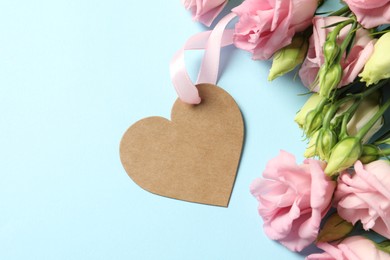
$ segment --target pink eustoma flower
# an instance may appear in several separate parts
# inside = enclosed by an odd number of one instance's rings
[[[361,236],[353,236],[345,239],[340,243],[328,244],[330,243],[318,243],[317,246],[325,251],[324,253],[314,254],[309,255],[305,260],[390,260],[390,255],[376,248],[375,244],[371,241]]]
[[[349,172],[344,172],[339,178],[337,189],[335,193],[335,200],[339,215],[346,220],[354,224],[359,221],[363,224],[363,228],[367,230],[371,229],[380,234],[390,239],[390,164],[386,161],[382,160],[378,160],[365,165],[358,161],[354,164],[354,171],[351,175]]]
[[[227,3],[229,1],[227,0],[182,0],[183,5],[186,9],[191,11],[192,15],[194,21],[198,21],[202,23],[207,26],[210,26],[214,20],[223,9]]]
[[[322,218],[327,212],[330,207],[332,195],[335,188],[335,182],[330,180],[324,173],[325,164],[320,161],[312,159],[308,159],[301,165],[296,164],[294,156],[282,150],[277,157],[269,161],[263,174],[263,178],[255,179],[250,188],[252,194],[256,197],[259,202],[258,211],[263,220],[264,230],[267,236],[273,240],[277,240],[292,251],[300,251],[311,243],[316,239]]]
[[[239,6],[231,10],[239,16],[239,20],[235,28],[235,35],[234,42],[237,47],[253,53],[253,59],[258,60],[263,60],[268,59],[278,50],[290,44],[295,33],[303,31],[310,25],[318,4],[318,0],[246,0]]]
[[[358,21],[366,28],[372,28],[384,24],[390,23],[390,0],[343,0],[348,5],[351,10],[356,16]]]

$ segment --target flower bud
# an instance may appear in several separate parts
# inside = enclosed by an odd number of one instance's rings
[[[337,142],[337,136],[333,130],[329,129],[321,129],[320,132],[317,144],[317,151],[320,158],[324,160],[328,160],[331,153],[332,148],[334,147]]]
[[[310,139],[307,147],[304,153],[304,155],[306,158],[310,158],[316,156],[317,154],[317,142],[320,130],[316,130],[318,131],[314,132]]]
[[[304,129],[306,136],[310,137],[313,133],[321,127],[323,119],[323,116],[320,110],[319,112],[318,109],[314,109],[316,110],[311,110],[306,116],[305,120]]]
[[[336,213],[335,213],[329,217],[325,223],[317,238],[318,243],[319,242],[330,242],[341,239],[342,238],[349,234],[353,229],[354,225],[352,223],[348,222],[342,218]]]
[[[367,164],[374,161],[379,159],[380,158],[379,153],[380,155],[380,151],[378,147],[374,145],[370,144],[366,144],[368,145],[363,145],[361,157],[360,155],[359,159],[363,164]]]
[[[308,43],[306,37],[299,35],[293,37],[291,44],[281,49],[275,53],[271,69],[268,78],[269,81],[271,81],[278,77],[283,75],[288,72],[292,71],[296,66],[302,63],[306,55],[308,47]]]
[[[330,65],[333,64],[334,61],[338,55],[340,51],[340,48],[337,43],[334,39],[330,39],[328,38],[325,42],[323,48],[323,52],[326,63]]]
[[[367,87],[372,84],[375,84],[381,80],[385,79],[390,77],[390,54],[389,50],[390,42],[390,32],[387,32],[378,39],[374,46],[374,50],[371,56],[366,63],[363,70],[359,75],[362,78],[361,81],[366,82]]]
[[[362,151],[362,147],[361,140],[356,137],[346,137],[335,145],[332,151],[327,165],[324,171],[328,176],[332,176],[348,168],[354,164],[358,160],[361,155]]]
[[[297,124],[298,124],[300,128],[303,128],[304,127],[307,114],[312,110],[316,109],[317,105],[323,100],[323,97],[322,97],[316,93],[313,93],[309,98],[300,110],[296,115],[294,119]]]
[[[341,80],[342,76],[342,69],[340,64],[336,63],[329,66],[324,66],[324,65],[320,68],[319,75],[319,83],[320,89],[319,94],[324,97],[329,98],[330,96],[331,91],[337,87]]]

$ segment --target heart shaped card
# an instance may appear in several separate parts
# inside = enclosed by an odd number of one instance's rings
[[[186,201],[226,207],[229,202],[235,179],[240,158],[244,134],[244,126],[241,113],[235,101],[226,91],[212,84],[198,84],[197,88],[202,99],[202,103],[198,105],[187,104],[178,99],[173,106],[171,114],[171,121],[161,117],[151,117],[143,119],[135,123],[125,132],[120,145],[120,157],[125,170],[135,183],[144,189],[158,195]]]

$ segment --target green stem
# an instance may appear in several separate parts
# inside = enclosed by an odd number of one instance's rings
[[[322,99],[318,104],[316,108],[317,111],[322,111],[324,107],[328,102],[328,100],[324,99]]]
[[[388,32],[390,32],[390,30],[388,29],[386,30],[375,32],[369,34],[372,36],[374,36],[387,33]]]
[[[330,122],[334,116],[341,105],[346,102],[353,99],[360,99],[360,100],[349,108],[347,112],[351,113],[350,117],[353,115],[353,114],[356,110],[358,105],[362,99],[370,95],[385,85],[384,82],[379,82],[381,83],[377,84],[372,87],[368,88],[364,91],[360,93],[348,95],[337,101],[333,104],[332,104],[330,108],[327,112],[324,117],[323,124],[324,128],[325,128],[329,127],[330,123]],[[351,119],[349,118],[348,117],[348,121]]]
[[[350,20],[353,21],[352,24],[352,25],[346,37],[343,41],[340,47],[340,53],[338,57],[338,61],[340,64],[341,59],[343,55],[343,54],[349,45],[352,40],[353,40],[356,33],[356,29],[358,24],[356,20]]]
[[[363,99],[364,98],[362,98],[358,100],[349,108],[348,109],[346,113],[349,114],[346,120],[348,121],[346,122],[349,122],[351,118],[352,118],[359,106]]]
[[[342,122],[341,129],[339,136],[340,140],[348,136],[347,126],[349,121],[350,121],[354,114],[358,108],[362,100],[363,99],[360,99],[356,102],[344,113]]]
[[[390,137],[388,137],[390,133],[390,130],[387,131],[387,132],[377,139],[374,143],[376,145],[386,144],[390,144]]]
[[[390,83],[390,79],[386,79],[381,81],[377,84],[371,87],[367,88],[368,89],[360,93],[356,94],[357,95],[361,95],[362,99],[363,98],[373,93],[377,90],[384,86],[388,83]]]
[[[350,24],[355,22],[355,20],[351,19],[347,19],[349,20],[346,20],[337,24],[333,30],[328,34],[329,39],[327,40],[336,41],[337,38],[341,30],[346,26]],[[326,27],[330,27],[333,25],[330,25]]]
[[[390,106],[390,99],[386,101],[377,112],[369,121],[364,127],[360,129],[361,130],[357,133],[356,137],[360,139],[363,139],[365,135],[366,135],[376,122],[386,111]]]
[[[330,108],[325,115],[323,124],[325,128],[329,127],[330,123],[330,122],[334,116],[341,105],[346,102],[352,99],[353,99],[357,98],[353,95],[349,95],[344,98],[337,101],[333,104],[332,104]]]
[[[349,113],[345,113],[342,119],[341,128],[338,139],[341,140],[348,136],[347,127],[347,122],[348,124],[347,118],[350,114]]]
[[[350,11],[349,7],[347,6],[345,6],[340,9],[336,11],[329,14],[329,16],[340,16]]]

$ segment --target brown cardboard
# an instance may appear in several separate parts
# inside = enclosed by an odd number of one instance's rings
[[[198,105],[188,105],[178,99],[173,106],[171,114],[171,121],[161,117],[151,117],[143,119],[135,123],[125,132],[120,145],[120,155],[122,163],[126,171],[133,181],[144,189],[153,193],[167,197],[187,201],[227,207],[233,187],[241,153],[244,131],[243,119],[240,110],[232,97],[222,89],[210,84],[199,84],[198,88],[202,102]]]

